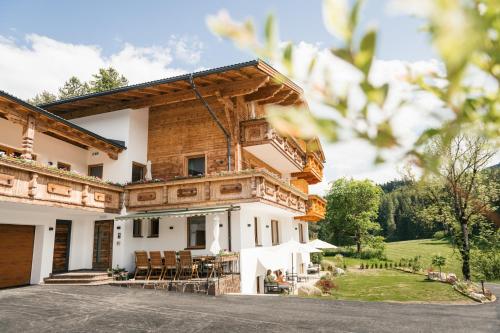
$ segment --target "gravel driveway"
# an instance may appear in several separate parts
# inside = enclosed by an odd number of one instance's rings
[[[500,318],[498,302],[482,305],[453,305],[385,303],[307,299],[277,296],[229,296],[215,297],[187,294],[170,293],[162,291],[123,288],[107,286],[50,286],[46,285],[0,290],[0,332],[146,332],[307,332],[495,332],[499,332]],[[498,293],[500,288],[493,286]]]

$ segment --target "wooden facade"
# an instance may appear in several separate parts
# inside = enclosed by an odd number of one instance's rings
[[[307,195],[273,175],[265,170],[247,170],[239,172],[230,172],[198,178],[191,178],[143,184],[132,184],[126,186],[126,195],[125,204],[130,211],[139,211],[172,208],[181,208],[230,204],[236,204],[244,202],[264,202],[293,211],[303,216],[306,212]]]
[[[121,206],[120,196],[123,191],[121,187],[107,184],[74,175],[56,169],[38,165],[34,162],[27,162],[8,157],[0,157],[0,201],[18,202],[59,207],[79,208],[90,211],[119,213]]]
[[[309,195],[307,202],[306,209],[306,215],[294,217],[297,219],[310,222],[317,222],[321,220],[325,217],[326,209],[326,201],[322,198],[316,195]]]
[[[188,207],[256,201],[261,201],[295,211],[297,215],[311,221],[321,217],[321,199],[307,196],[309,184],[321,182],[324,158],[320,149],[314,152],[305,141],[279,134],[265,119],[265,107],[269,105],[292,106],[304,105],[302,89],[261,60],[132,86],[50,103],[38,108],[0,95],[0,116],[23,125],[22,158],[33,159],[33,131],[39,131],[84,148],[92,147],[108,154],[115,160],[124,147],[75,126],[66,120],[127,109],[143,109],[149,113],[147,159],[151,161],[152,177],[161,181],[120,186],[113,186],[40,167],[33,163],[24,163],[9,159],[0,159],[0,197],[5,200],[117,212],[121,209],[120,192],[125,192],[125,204],[129,210],[141,211],[171,207]],[[188,159],[204,157],[203,177],[188,177]],[[194,83],[199,94],[195,94]]]

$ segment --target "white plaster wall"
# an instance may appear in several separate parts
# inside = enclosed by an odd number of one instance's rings
[[[72,221],[71,240],[68,267],[69,270],[83,269],[92,269],[93,237],[94,221],[101,219],[112,219],[117,215],[105,214],[96,215],[96,213],[73,209],[60,208],[40,206],[29,204],[23,204],[0,202],[0,224],[10,224],[31,225],[35,225],[35,233],[31,277],[31,284],[37,284],[43,282],[44,278],[49,276],[52,271],[52,267],[56,221],[58,219]]]
[[[39,132],[35,132],[33,151],[37,156],[37,161],[47,165],[51,161],[55,167],[57,166],[57,162],[63,162],[71,165],[71,170],[83,174],[87,174],[87,159],[88,151],[76,146],[54,138]],[[4,119],[0,118],[0,144],[21,150],[22,140],[22,126],[8,121]]]
[[[142,237],[133,237],[133,221],[115,221],[115,240],[113,250],[113,267],[119,266],[131,271],[135,270],[134,255],[134,251],[139,250],[152,251],[157,250],[161,251],[168,250],[178,251],[183,250],[187,247],[187,217],[170,217],[166,218],[161,218],[159,224],[159,236],[154,238],[148,238],[149,230],[149,220],[142,220]],[[192,255],[207,255],[212,254],[209,249],[213,241],[213,231],[214,219],[219,218],[219,234],[220,245],[221,249],[228,249],[228,238],[227,213],[206,215],[206,249],[200,249],[192,250]],[[122,233],[120,239],[118,239],[118,233]],[[233,212],[232,220],[236,219]]]
[[[109,139],[124,141],[127,149],[120,153],[118,160],[112,160],[106,154],[93,149],[88,152],[87,159],[88,165],[99,164],[103,164],[103,178],[112,182],[123,183],[131,181],[132,171],[132,162],[136,162],[146,165],[147,159],[148,125],[149,113],[147,108],[134,110],[128,109],[74,119],[73,118],[72,122],[84,128]]]
[[[280,245],[293,239],[299,242],[299,228],[298,226],[301,222],[304,226],[304,240],[308,242],[307,223],[295,220],[294,218],[295,214],[284,209],[261,203],[246,203],[241,205],[240,215],[241,219],[239,224],[241,237],[240,249],[241,292],[245,294],[252,294],[257,292],[257,276],[259,276],[261,285],[265,274],[265,269],[258,263],[259,247],[255,248],[254,225],[254,217],[257,217],[258,229],[262,247],[272,250],[271,220],[278,220],[279,236]],[[294,272],[300,272],[301,265],[307,265],[309,259],[309,255],[294,255],[292,263],[292,253],[286,255],[284,271],[292,271],[292,264]],[[263,284],[260,289],[263,290]]]

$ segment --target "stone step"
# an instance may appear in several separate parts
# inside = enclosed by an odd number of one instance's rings
[[[110,278],[106,277],[105,279],[101,278],[97,279],[73,278],[71,279],[65,278],[61,279],[57,278],[48,278],[44,279],[44,283],[47,284],[88,284],[107,283],[113,280]]]
[[[53,274],[49,277],[51,278],[60,279],[107,279],[109,274],[105,273],[95,273],[87,272],[85,273],[71,273]]]

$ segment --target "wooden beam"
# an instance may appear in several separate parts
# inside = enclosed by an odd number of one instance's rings
[[[260,105],[269,104],[273,104],[282,102],[283,100],[287,98],[291,95],[295,93],[294,92],[293,90],[281,90],[281,91],[277,93],[277,94],[270,98],[263,100],[259,102]]]
[[[296,103],[300,100],[300,96],[298,93],[294,93],[288,96],[288,97],[284,99],[280,102],[278,102],[280,105],[285,106],[292,105]]]
[[[187,89],[182,91],[162,95],[143,98],[131,101],[111,103],[93,108],[85,108],[67,113],[63,118],[70,119],[85,116],[114,111],[128,108],[137,109],[148,106],[154,106],[197,99],[192,89]],[[203,97],[214,96],[218,91],[224,97],[230,97],[251,94],[270,81],[268,76],[262,76],[257,78],[235,82],[216,84],[205,87],[198,87],[198,90]]]
[[[279,84],[277,85],[271,85],[260,88],[259,90],[251,94],[245,96],[245,101],[248,102],[265,100],[270,98],[276,95],[284,86],[283,84]]]

